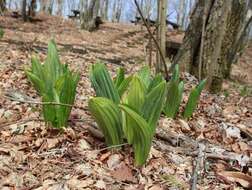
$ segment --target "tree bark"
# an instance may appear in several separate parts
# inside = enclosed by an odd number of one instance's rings
[[[165,55],[166,49],[166,21],[167,5],[167,1],[165,0],[161,0],[157,2],[158,4],[158,22],[159,26],[157,32],[157,40],[161,49],[162,54]],[[167,63],[165,63],[161,62],[163,61],[160,52],[157,52],[157,62],[155,67],[156,73],[163,73],[164,71],[163,65]]]
[[[231,68],[231,64],[237,61],[239,47],[241,47],[242,43],[239,36],[243,38],[248,35],[243,33],[245,27],[244,26],[251,22],[251,14],[249,19],[247,19],[247,24],[245,24],[246,6],[246,0],[202,0],[198,0],[198,1],[192,13],[191,22],[187,30],[181,47],[174,60],[175,62],[179,64],[182,70],[187,71],[199,78],[208,78],[208,87],[211,92],[218,92],[221,90],[223,79],[229,75]]]
[[[37,4],[36,0],[31,0],[29,7],[28,16],[30,16],[34,17],[36,13],[35,14],[36,6],[36,2]]]
[[[85,30],[92,31],[96,28],[95,21],[95,17],[97,16],[98,12],[96,10],[98,5],[97,5],[99,0],[91,0],[89,3],[88,9],[84,12],[81,13],[81,18],[80,16],[81,22],[81,28]]]
[[[23,21],[27,21],[28,18],[27,15],[26,9],[27,5],[27,1],[25,0],[23,0],[22,3],[22,15]]]
[[[104,20],[108,20],[108,11],[109,1],[107,0],[103,0],[101,8],[101,16]]]
[[[183,29],[185,24],[185,20],[186,8],[186,4],[185,0],[180,0],[179,7],[179,9],[177,17],[177,22],[181,29]]]
[[[4,12],[6,9],[6,0],[0,0],[0,13],[1,15],[3,11]]]

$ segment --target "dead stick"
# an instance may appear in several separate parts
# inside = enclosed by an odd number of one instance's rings
[[[204,159],[204,152],[205,148],[206,148],[204,144],[199,144],[199,149],[198,156],[196,160],[196,164],[193,172],[192,185],[191,190],[195,190],[197,189],[198,173],[200,169],[202,160]]]
[[[74,105],[61,103],[55,102],[48,102],[32,101],[24,100],[13,98],[5,95],[2,97],[4,97],[10,100],[15,101],[22,103],[34,104],[39,105],[57,105],[61,106],[72,107],[83,110],[87,111],[88,109],[85,107]]]
[[[138,0],[134,0],[135,4],[140,15],[142,20],[143,20],[145,26],[149,34],[153,40],[159,52],[164,66],[166,76],[167,80],[169,78],[169,74],[165,59],[165,57],[156,39],[153,35],[152,33],[149,25],[144,18],[143,14],[142,13],[141,9],[137,1]]]

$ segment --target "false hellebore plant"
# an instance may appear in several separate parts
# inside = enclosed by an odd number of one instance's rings
[[[168,91],[165,105],[163,111],[167,117],[169,117],[174,118],[177,114],[179,110],[179,107],[181,103],[183,94],[184,86],[184,82],[179,80],[179,67],[177,64],[173,72],[172,79],[169,81],[168,86]],[[187,119],[191,117],[193,113],[197,106],[198,100],[199,102],[200,95],[206,83],[206,79],[201,81],[199,85],[191,90],[191,92],[187,103],[183,114],[183,117]]]
[[[31,61],[32,65],[30,70],[26,70],[26,74],[42,98],[42,102],[54,102],[60,105],[49,105],[43,104],[43,115],[46,122],[50,123],[53,127],[58,128],[66,127],[67,123],[71,110],[71,106],[67,106],[62,104],[73,105],[75,98],[76,93],[76,89],[79,79],[79,74],[70,71],[67,65],[61,64],[59,58],[55,42],[51,40],[48,45],[48,52],[46,60],[44,64],[41,64],[37,57],[33,57]]]
[[[152,80],[149,68],[144,66],[137,74],[127,77],[125,77],[124,71],[121,67],[118,71],[116,77],[113,81],[104,64],[98,63],[91,67],[90,77],[92,85],[95,90],[97,97],[90,99],[89,104],[89,108],[99,127],[104,134],[107,145],[120,145],[124,140],[125,137],[130,145],[132,145],[134,150],[135,164],[139,166],[144,164],[146,162],[151,146],[152,139],[155,133],[156,126],[161,113],[163,104],[166,96],[166,84],[161,75],[157,75]]]

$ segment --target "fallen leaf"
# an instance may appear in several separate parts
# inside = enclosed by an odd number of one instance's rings
[[[116,180],[120,181],[135,182],[136,180],[133,175],[132,172],[132,170],[123,162],[114,170],[116,171],[112,171],[112,175]]]
[[[252,189],[252,176],[250,176],[246,174],[239,172],[223,171],[216,174],[219,175],[224,181],[231,182],[239,183],[242,187],[250,189],[251,187]]]
[[[81,139],[78,144],[80,152],[81,151],[90,150],[91,148],[90,144],[85,140],[83,139]]]
[[[98,180],[94,186],[99,189],[106,189],[106,183],[102,180]]]
[[[77,178],[75,175],[74,177],[66,182],[66,183],[69,187],[71,189],[80,189],[88,187],[93,184],[94,184],[94,180],[93,180],[89,178],[85,180],[81,180],[77,179]]]
[[[47,149],[51,149],[55,147],[56,147],[59,142],[59,139],[55,138],[50,138],[52,139],[47,139]]]
[[[101,155],[100,160],[101,162],[108,158],[111,154],[110,150],[109,152],[105,152],[107,153]]]
[[[180,119],[178,120],[182,131],[184,132],[188,132],[192,130],[191,129],[189,125],[185,120]]]
[[[118,154],[114,154],[110,156],[107,162],[107,164],[109,168],[110,169],[114,169],[120,162],[120,155]]]
[[[76,166],[75,169],[76,172],[81,174],[85,176],[90,176],[93,172],[91,165],[88,163],[84,163],[86,164],[81,164]]]
[[[155,185],[150,188],[148,189],[151,190],[163,190],[163,188],[159,185]]]

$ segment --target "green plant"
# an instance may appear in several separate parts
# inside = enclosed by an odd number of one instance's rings
[[[192,115],[197,106],[200,96],[201,93],[204,88],[206,83],[206,79],[205,79],[201,81],[199,85],[192,90],[189,96],[188,102],[187,103],[183,114],[184,118],[190,118]]]
[[[250,87],[246,85],[245,85],[241,87],[240,90],[240,96],[245,97],[250,96],[250,95],[252,91]]]
[[[128,143],[133,146],[135,158],[135,165],[143,165],[148,157],[152,139],[155,133],[156,125],[161,113],[162,108],[166,95],[166,82],[162,79],[161,75],[157,75],[152,79],[148,68],[143,68],[136,74],[125,78],[124,73],[121,69],[118,71],[113,83],[111,83],[112,80],[109,74],[106,74],[103,81],[100,81],[100,86],[110,86],[110,88],[106,87],[102,88],[101,87],[97,88],[96,80],[92,80],[95,79],[102,78],[103,73],[108,73],[105,66],[98,63],[91,68],[91,82],[96,92],[96,95],[101,97],[92,98],[89,102],[89,106],[92,114],[105,137],[106,143],[109,145],[116,145],[122,143],[124,137],[126,138]],[[108,95],[116,93],[120,94],[121,100],[119,101]],[[103,68],[98,72],[94,73],[96,67]],[[120,89],[124,89],[119,93]],[[106,92],[110,90],[110,93]]]
[[[121,118],[121,113],[117,104],[116,104],[111,100],[107,98],[101,97],[98,97],[90,99],[89,103],[89,107],[91,112],[97,123],[104,135],[105,139],[107,145],[117,145],[122,143],[123,139],[122,125]]]
[[[46,60],[43,66],[35,56],[31,59],[32,65],[30,70],[26,70],[26,74],[28,78],[42,97],[42,102],[51,102],[56,103],[59,105],[43,105],[43,114],[45,121],[50,123],[53,127],[58,128],[66,127],[67,123],[71,110],[71,106],[74,102],[76,93],[76,89],[79,79],[79,74],[70,71],[66,65],[61,64],[59,58],[55,42],[51,40],[48,45],[48,52]],[[65,104],[70,106],[62,105],[59,104]]]
[[[167,95],[166,102],[164,106],[163,111],[167,117],[174,118],[177,114],[179,110],[179,107],[181,103],[183,97],[184,85],[183,81],[180,81],[179,76],[179,67],[180,66],[176,65],[173,71],[172,77],[168,85],[168,90]],[[191,91],[185,110],[183,114],[184,118],[187,118],[191,117],[193,113],[197,106],[198,101],[201,93],[205,85],[206,81],[207,80],[204,80],[200,82],[200,84]]]
[[[3,38],[4,34],[4,31],[1,27],[0,29],[0,39]]]
[[[91,69],[90,76],[91,83],[98,97],[105,97],[109,99],[118,104],[120,101],[120,97],[116,87],[109,73],[104,64],[100,63],[96,63],[98,64],[93,65]],[[120,81],[119,77],[118,75],[118,80],[114,81],[120,86],[118,81]],[[121,72],[118,74],[121,75]]]
[[[172,78],[168,85],[168,91],[165,105],[163,111],[167,117],[169,117],[174,118],[179,110],[179,108],[180,104],[181,104],[184,87],[184,84],[182,80],[180,83],[179,78],[179,68],[177,64],[173,72]]]

